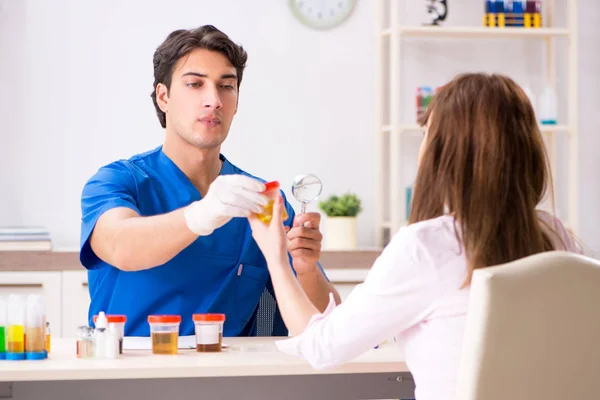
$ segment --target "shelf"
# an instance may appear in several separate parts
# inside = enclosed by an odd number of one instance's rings
[[[421,132],[425,129],[424,128],[417,124],[403,124],[398,127],[400,133],[405,132]],[[391,125],[383,125],[382,129],[384,133],[391,133],[392,128]]]
[[[550,133],[569,132],[571,128],[567,125],[539,125],[540,131],[543,133]],[[424,130],[424,128],[417,124],[403,124],[399,126],[399,133],[406,132],[420,132]],[[391,125],[384,125],[381,130],[385,133],[391,133]]]
[[[522,28],[516,27],[494,28],[471,26],[456,27],[430,26],[398,26],[398,32],[401,36],[408,37],[430,37],[453,38],[483,38],[487,39],[492,38],[534,38],[569,37],[570,33],[569,29],[563,28]],[[382,36],[389,36],[392,32],[391,27],[382,31]]]
[[[459,25],[445,24],[441,26],[421,25],[415,20],[403,19],[401,2],[397,0],[375,0],[378,4],[376,16],[377,42],[376,54],[377,72],[381,79],[377,81],[376,123],[375,138],[377,145],[377,186],[376,245],[383,247],[393,234],[405,224],[406,195],[405,169],[407,163],[414,163],[413,157],[405,158],[406,149],[414,150],[415,144],[423,139],[424,128],[418,125],[415,118],[414,97],[408,101],[403,97],[408,93],[414,93],[413,81],[404,70],[406,63],[418,68],[420,63],[425,62],[427,67],[426,74],[436,74],[438,80],[447,75],[446,66],[427,63],[427,58],[406,56],[414,49],[406,44],[438,41],[447,43],[453,40],[472,42],[482,38],[482,42],[515,43],[530,43],[542,46],[543,55],[539,61],[546,71],[539,76],[553,87],[557,87],[557,79],[561,81],[560,89],[565,103],[562,125],[538,125],[547,149],[549,162],[553,171],[560,171],[561,179],[552,182],[559,200],[560,211],[574,232],[578,233],[579,167],[576,161],[578,156],[578,47],[577,0],[566,0],[560,10],[550,6],[544,13],[548,27],[536,28],[514,27],[497,28],[482,26],[482,18],[471,20],[471,24]],[[494,65],[494,71],[504,73],[504,65],[509,66],[515,57],[500,57]],[[455,55],[455,59],[464,63],[464,72],[473,69],[469,56],[459,57]],[[550,22],[557,10],[565,23],[558,26]],[[437,54],[444,48],[422,48],[422,51]],[[414,76],[415,67],[406,71]]]
[[[392,224],[391,223],[390,221],[384,221],[381,226],[385,229],[391,229]],[[402,220],[400,224],[400,227],[403,227],[408,226],[408,221],[406,220]]]
[[[420,132],[424,130],[425,129],[417,124],[401,124],[403,125],[399,125],[399,131],[402,132],[410,131],[415,132]],[[383,132],[387,133],[391,133],[392,128],[391,125],[384,125],[382,128]]]
[[[571,128],[567,125],[539,125],[540,131],[543,133],[553,133],[564,132],[569,133]]]

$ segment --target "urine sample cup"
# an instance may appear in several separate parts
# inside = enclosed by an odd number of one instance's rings
[[[268,224],[271,222],[272,218],[274,202],[279,194],[280,184],[276,181],[265,183],[265,190],[261,193],[268,197],[269,201],[267,205],[263,207],[263,212],[256,215],[263,223]],[[286,208],[284,207],[282,215],[282,220],[287,220],[288,216]]]
[[[118,334],[119,350],[119,354],[123,354],[123,346],[124,330],[127,319],[126,315],[106,315],[108,326],[109,331],[114,323],[114,328]],[[94,315],[93,321],[95,325],[97,320],[98,315]]]
[[[152,341],[152,354],[177,354],[178,350],[178,340],[179,328],[181,321],[181,317],[177,315],[150,315],[148,318]]]
[[[7,317],[6,360],[21,360],[25,359],[25,329],[25,299],[20,295],[9,295],[7,309]]]
[[[45,317],[45,306],[42,297],[38,295],[29,295],[26,302],[25,345],[25,355],[27,360],[44,360],[47,356],[46,350]]]
[[[220,352],[222,349],[223,325],[225,321],[225,315],[223,314],[203,313],[205,314],[194,314],[193,319],[195,326],[196,348],[197,352]]]

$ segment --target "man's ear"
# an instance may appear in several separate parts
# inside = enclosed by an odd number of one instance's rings
[[[163,83],[159,83],[156,88],[156,97],[157,103],[159,107],[162,111],[166,113],[168,110],[169,91],[167,87]]]

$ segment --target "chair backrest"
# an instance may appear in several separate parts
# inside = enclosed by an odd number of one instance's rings
[[[556,251],[538,254],[499,266],[474,271],[470,292],[470,299],[457,392],[457,400],[536,399],[550,400],[579,399],[600,399],[600,262],[577,254]]]
[[[257,323],[256,336],[273,336],[274,320],[277,309],[277,305],[275,297],[271,295],[266,287],[263,293],[259,302],[257,313]]]
[[[269,280],[260,299],[257,311],[256,320],[256,336],[288,336],[288,331],[284,323],[279,310],[271,280]]]

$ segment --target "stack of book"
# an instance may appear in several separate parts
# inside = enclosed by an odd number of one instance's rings
[[[43,227],[4,226],[0,226],[0,251],[52,251],[51,239],[49,231]]]

